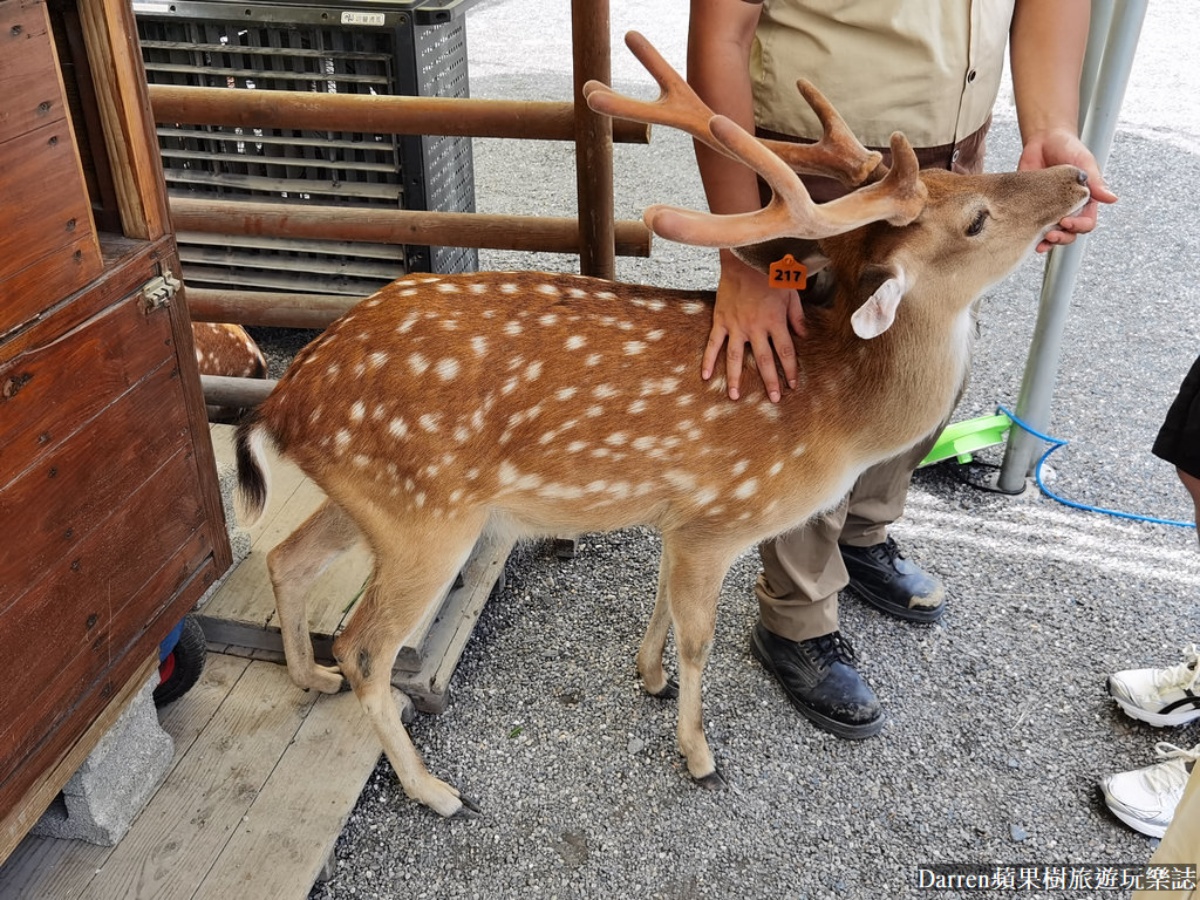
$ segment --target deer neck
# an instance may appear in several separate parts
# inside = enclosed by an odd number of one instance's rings
[[[839,289],[832,305],[806,313],[808,336],[797,343],[802,383],[790,395],[801,409],[796,412],[800,421],[818,420],[832,432],[846,437],[846,445],[871,462],[891,457],[918,442],[943,423],[962,388],[968,370],[975,320],[970,307],[951,315],[942,314],[940,298],[922,297],[918,285],[902,302],[891,329],[867,341],[854,334],[849,320],[860,299],[848,289]]]

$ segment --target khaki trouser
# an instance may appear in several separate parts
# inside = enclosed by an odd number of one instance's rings
[[[1200,763],[1193,768],[1184,793],[1176,809],[1171,823],[1158,848],[1151,858],[1151,865],[1190,865],[1200,868]],[[1186,889],[1177,891],[1150,891],[1142,890],[1134,892],[1132,900],[1200,900],[1200,889]]]
[[[868,546],[885,541],[888,528],[903,512],[913,471],[932,447],[940,433],[941,426],[913,449],[864,472],[841,505],[797,529],[759,546],[765,572],[756,585],[762,623],[772,633],[791,640],[805,640],[838,630],[837,596],[850,580],[837,545]],[[948,169],[964,174],[982,172],[989,121],[981,129],[956,144],[943,147],[916,149],[920,166]],[[845,189],[831,179],[803,178],[814,200],[825,203],[845,193]],[[758,135],[776,139],[797,140],[786,135],[759,129]],[[879,148],[889,164],[891,155],[887,148]],[[764,203],[770,191],[764,186]]]
[[[768,631],[794,641],[806,640],[838,630],[838,593],[850,580],[839,550],[839,543],[862,548],[885,541],[888,526],[902,514],[913,470],[931,449],[941,431],[940,427],[908,452],[871,468],[862,474],[848,496],[835,509],[814,518],[800,528],[759,545],[764,571],[756,586],[762,622]]]

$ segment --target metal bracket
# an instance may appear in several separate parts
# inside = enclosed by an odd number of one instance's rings
[[[168,271],[145,282],[142,288],[142,296],[147,312],[162,308],[168,305],[182,286],[182,282]]]

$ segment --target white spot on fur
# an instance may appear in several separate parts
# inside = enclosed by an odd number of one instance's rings
[[[777,476],[783,468],[783,461],[777,461],[769,468],[769,475],[773,477]]]
[[[646,338],[650,341],[660,341],[664,336],[666,332],[662,329],[655,329],[647,333]]]
[[[352,423],[360,423],[364,417],[366,408],[364,402],[358,399],[352,406],[350,410],[350,418]]]
[[[637,414],[643,412],[646,408],[646,401],[639,399],[631,403],[628,408],[628,412],[632,414]]]
[[[443,293],[456,293],[460,291],[459,287],[453,283],[446,282],[438,285],[437,290]]]
[[[408,364],[414,375],[422,375],[429,367],[430,363],[421,353],[412,353],[408,360]]]
[[[402,334],[409,332],[414,326],[419,319],[419,314],[415,311],[410,313],[408,317],[396,327],[396,332]]]
[[[627,435],[622,432],[616,432],[605,438],[605,443],[614,446],[624,446],[628,441]]]
[[[708,307],[704,304],[692,301],[681,304],[680,309],[685,313],[689,315],[695,315],[704,312]]]
[[[734,464],[731,470],[734,477],[742,475],[747,469],[749,465],[748,460],[743,459]]]
[[[525,374],[526,380],[533,381],[539,378],[542,371],[543,365],[542,361],[535,361],[527,367]]]
[[[679,490],[688,491],[693,491],[696,487],[696,479],[692,474],[678,469],[672,469],[666,471],[663,476],[668,483]]]
[[[565,401],[574,397],[578,389],[572,385],[567,387],[561,388],[556,392],[557,399],[561,401]]]
[[[376,351],[369,355],[368,361],[371,368],[378,368],[384,365],[389,358],[389,353],[382,351]]]
[[[569,350],[577,350],[583,347],[586,343],[586,338],[580,335],[573,335],[566,340],[565,347]]]
[[[436,374],[444,381],[449,381],[455,378],[459,374],[460,366],[458,360],[448,357],[439,360],[436,366]]]
[[[566,449],[568,453],[577,453],[587,448],[588,444],[582,441],[573,441]]]
[[[483,283],[474,283],[469,286],[469,290],[473,293],[480,294],[484,293],[488,290],[488,286]]]
[[[435,414],[425,413],[418,420],[419,426],[425,431],[429,433],[437,433],[441,414]]]
[[[558,296],[562,293],[554,284],[544,283],[537,287],[537,292],[550,296]]]
[[[500,292],[506,294],[516,294],[519,290],[519,286],[514,283],[505,283],[500,286]]]
[[[488,347],[488,343],[486,337],[478,335],[471,338],[471,343],[472,349],[477,356],[482,356],[486,354]]]
[[[344,450],[348,445],[352,436],[349,431],[345,429],[340,429],[335,437],[335,443],[339,451]]]
[[[737,487],[732,494],[738,499],[747,499],[757,493],[758,487],[758,478],[750,478]]]
[[[543,326],[552,326],[558,322],[558,316],[553,314],[543,314],[538,321]]]
[[[647,344],[642,341],[629,341],[624,344],[624,353],[627,355],[638,355],[645,351]]]
[[[389,424],[388,432],[397,438],[403,438],[407,436],[409,430],[405,421],[401,418],[393,418]]]
[[[517,336],[523,332],[523,326],[517,320],[511,320],[504,325],[504,333],[509,336]]]
[[[601,405],[592,405],[586,411],[586,417],[593,418],[603,415],[604,410]]]
[[[610,384],[600,384],[592,390],[592,395],[599,399],[606,399],[617,395],[620,392]]]
[[[599,365],[602,361],[602,357],[600,353],[592,353],[585,359],[585,366],[592,367]]]

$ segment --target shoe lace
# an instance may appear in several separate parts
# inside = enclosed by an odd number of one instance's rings
[[[1200,678],[1200,651],[1194,643],[1184,649],[1184,662],[1168,668],[1163,673],[1163,687],[1168,688],[1177,687],[1186,691],[1194,690]]]
[[[1200,761],[1200,744],[1190,749],[1184,748],[1165,742],[1158,742],[1155,746],[1155,753],[1163,762],[1143,769],[1143,777],[1146,785],[1152,790],[1161,794],[1169,794],[1181,791],[1182,787],[1177,769],[1163,764],[1176,759],[1182,760],[1185,765]]]
[[[874,555],[882,561],[893,564],[897,558],[905,558],[904,554],[900,547],[892,536],[888,535],[883,543],[876,545],[872,548]]]
[[[841,662],[852,666],[858,657],[849,641],[843,637],[840,631],[835,631],[829,634],[819,637],[815,640],[814,645],[816,659],[821,668],[826,668],[836,662]]]

